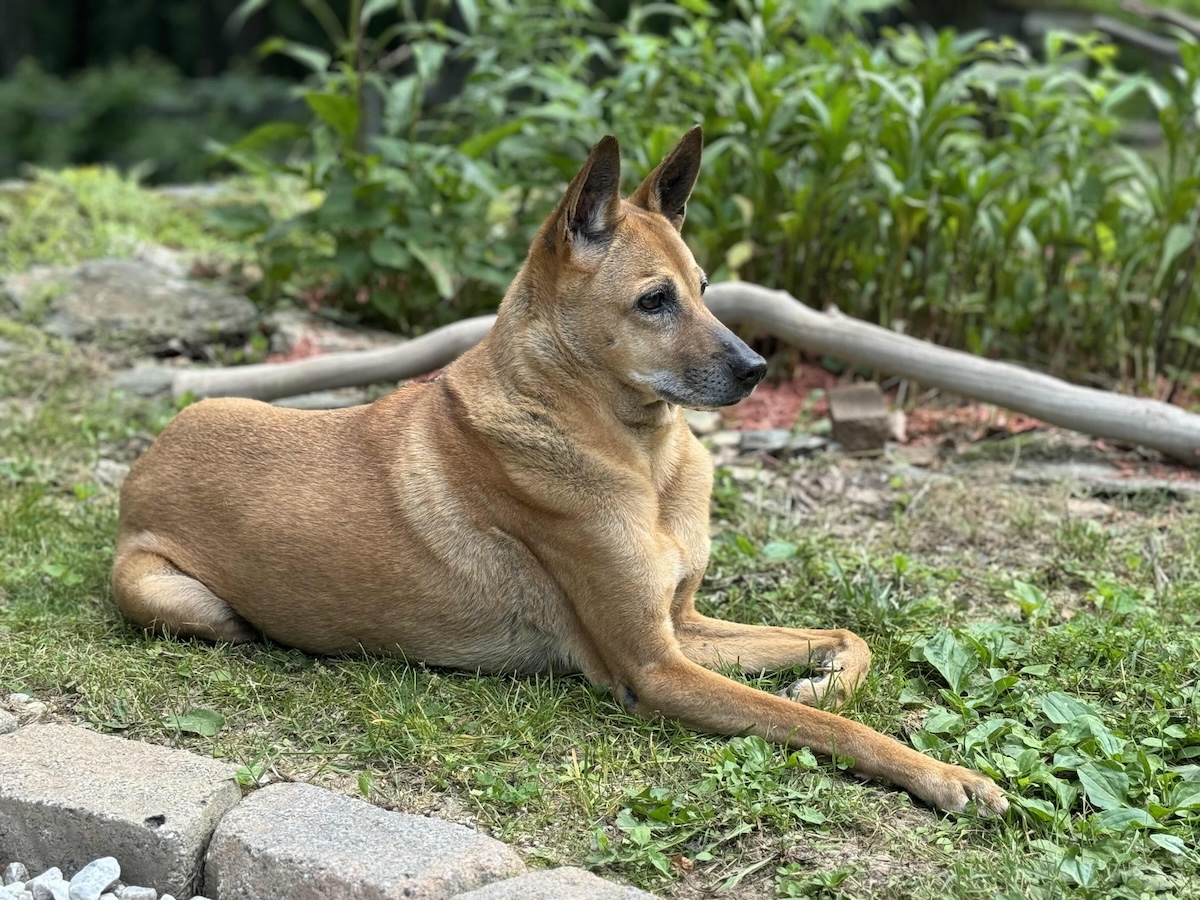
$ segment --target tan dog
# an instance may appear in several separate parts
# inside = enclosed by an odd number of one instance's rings
[[[805,704],[843,700],[867,674],[871,653],[853,633],[741,625],[702,616],[692,602],[708,562],[712,462],[685,423],[681,407],[727,406],[747,396],[765,372],[765,362],[710,314],[701,299],[707,281],[679,233],[701,160],[702,136],[697,126],[626,201],[620,198],[618,143],[610,136],[600,141],[539,233],[506,296],[491,334],[434,382],[406,386],[370,405],[328,412],[293,411],[243,399],[204,400],[183,411],[134,466],[123,487],[112,591],[120,608],[135,622],[173,634],[240,643],[263,633],[275,641],[321,654],[379,648],[433,665],[478,671],[580,671],[636,711],[722,734],[753,733],[778,742],[853,757],[855,771],[896,783],[935,807],[961,811],[972,798],[985,813],[1005,810],[1005,795],[986,776],[936,761],[857,723]],[[706,669],[732,665],[748,672],[812,665],[819,672],[776,697]]]

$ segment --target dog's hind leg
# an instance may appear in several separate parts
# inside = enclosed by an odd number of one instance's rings
[[[693,661],[709,668],[732,666],[748,675],[809,665],[816,670],[814,676],[800,679],[781,692],[781,696],[810,705],[837,705],[845,701],[865,679],[870,667],[871,654],[867,644],[854,633],[844,630],[812,630],[742,624],[706,617],[692,611],[681,616],[674,632],[684,656]]]
[[[254,628],[226,603],[200,582],[182,572],[163,557],[149,551],[136,550],[119,552],[113,568],[112,589],[116,604],[128,618],[147,629],[180,637],[195,637],[207,640],[237,643],[254,640],[258,635]]]

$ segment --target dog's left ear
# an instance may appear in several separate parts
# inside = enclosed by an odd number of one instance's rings
[[[659,213],[666,217],[677,230],[681,230],[686,212],[686,206],[697,179],[702,157],[703,143],[703,134],[701,125],[697,125],[688,131],[672,151],[646,178],[631,196],[630,202],[648,211]]]
[[[618,141],[609,134],[601,139],[592,150],[584,164],[571,183],[543,231],[544,240],[551,249],[560,246],[602,246],[610,240],[620,218],[620,162]]]

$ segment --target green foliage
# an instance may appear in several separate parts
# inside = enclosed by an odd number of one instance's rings
[[[25,163],[50,168],[102,162],[124,168],[137,167],[156,181],[188,181],[212,175],[217,163],[204,149],[204,136],[230,141],[263,118],[298,114],[288,99],[286,83],[282,79],[231,72],[215,77],[186,81],[169,64],[144,56],[88,70],[67,79],[43,71],[32,60],[21,63],[11,75],[0,80],[0,176],[15,176]]]
[[[202,225],[199,215],[188,210],[185,205],[141,186],[138,170],[126,175],[106,168],[84,168],[56,172],[36,169],[29,184],[21,189],[0,191],[0,270],[21,271],[35,264],[66,264],[104,256],[126,257],[143,245],[155,243],[216,254],[231,253],[228,243]]]
[[[1114,49],[1092,38],[1050,34],[1041,62],[1016,43],[967,34],[887,31],[873,44],[854,33],[854,14],[798,0],[739,0],[723,15],[710,3],[635,4],[625,22],[615,27],[587,0],[546,9],[526,0],[460,5],[468,30],[455,32],[436,19],[406,19],[373,42],[353,28],[327,51],[275,40],[262,49],[300,59],[314,70],[304,97],[316,118],[308,134],[278,125],[258,130],[223,152],[250,170],[270,168],[261,151],[282,139],[301,142],[295,166],[326,199],[321,209],[291,221],[257,220],[269,294],[322,287],[318,295],[409,330],[494,307],[540,218],[593,142],[609,130],[620,135],[632,182],[650,169],[692,121],[703,122],[708,138],[705,169],[689,210],[688,240],[712,273],[786,288],[799,298],[976,352],[1021,357],[1057,371],[1101,370],[1139,380],[1188,366],[1200,344],[1200,240],[1200,155],[1195,123],[1200,48],[1184,46],[1184,63],[1169,85],[1113,69]],[[1138,96],[1150,99],[1165,132],[1166,157],[1155,163],[1117,145],[1118,112]],[[452,71],[467,72],[460,92],[434,104],[432,86]],[[296,234],[317,235],[328,252],[319,260],[296,251]],[[410,61],[395,74],[381,65],[394,38]],[[391,3],[363,6],[360,22]]]

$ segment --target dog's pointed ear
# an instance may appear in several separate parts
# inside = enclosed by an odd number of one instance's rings
[[[571,246],[608,243],[620,218],[620,167],[619,146],[615,137],[607,135],[595,145],[584,164],[571,183],[551,218],[550,228],[544,236],[551,247],[563,244]]]
[[[645,179],[629,199],[633,204],[649,211],[659,213],[666,217],[678,231],[682,228],[686,212],[686,206],[697,179],[701,162],[703,146],[703,134],[701,125],[695,125],[684,136],[671,152]]]

